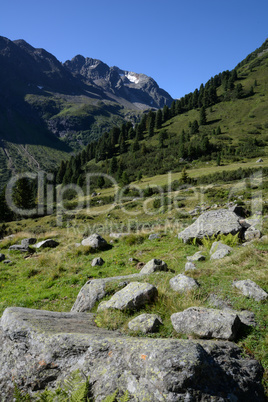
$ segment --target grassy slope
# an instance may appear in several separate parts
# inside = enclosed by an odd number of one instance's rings
[[[11,266],[1,263],[0,274],[1,291],[0,302],[0,313],[8,306],[19,306],[57,311],[70,311],[80,289],[89,278],[99,278],[133,273],[138,272],[136,265],[128,260],[131,256],[145,263],[154,258],[162,258],[175,273],[161,273],[142,280],[158,285],[159,297],[154,304],[146,307],[143,311],[159,313],[163,319],[164,325],[158,334],[149,336],[174,337],[180,336],[173,331],[170,319],[171,314],[191,306],[209,306],[208,301],[209,294],[214,293],[230,302],[236,310],[247,309],[255,313],[258,327],[241,335],[238,344],[243,347],[245,353],[260,360],[265,368],[268,369],[266,322],[268,313],[267,302],[256,302],[243,296],[232,287],[232,280],[252,279],[268,292],[267,271],[268,241],[258,242],[246,248],[236,245],[232,254],[221,261],[209,261],[208,245],[185,245],[179,242],[176,235],[185,225],[189,225],[193,221],[187,212],[195,206],[205,203],[210,206],[219,201],[223,206],[228,199],[228,192],[232,191],[234,183],[226,183],[221,185],[210,184],[214,191],[203,194],[200,187],[185,189],[167,195],[182,202],[176,209],[173,205],[170,211],[154,208],[152,200],[147,204],[148,210],[145,214],[143,206],[144,200],[128,201],[116,206],[108,213],[108,206],[94,207],[89,211],[83,210],[75,215],[69,217],[62,227],[57,227],[55,215],[34,219],[23,220],[8,224],[10,231],[17,232],[15,238],[5,240],[0,243],[1,250],[12,262]],[[169,279],[179,273],[183,273],[187,255],[191,255],[198,250],[202,250],[206,256],[206,261],[197,263],[197,271],[188,275],[197,279],[201,286],[197,291],[183,296],[178,295],[169,288]],[[99,232],[110,242],[109,233],[113,231],[132,230],[134,234],[128,237],[112,241],[112,249],[92,254],[88,247],[76,247],[74,243],[81,242],[84,233]],[[39,251],[26,259],[20,253],[8,250],[9,245],[17,243],[20,239],[34,235],[41,239],[53,237],[59,240],[60,244],[56,249]],[[139,313],[131,314],[111,311],[97,314],[96,319],[97,324],[111,329],[118,328],[131,334],[127,328],[127,322]],[[240,183],[236,183],[236,196],[240,195],[249,208],[254,195],[259,195],[262,187],[262,200],[267,201],[268,181],[264,179],[262,186],[254,184],[251,189],[243,187]],[[91,260],[100,255],[106,263],[100,267],[91,267]],[[159,232],[162,238],[152,241],[147,240],[149,232]],[[263,220],[262,228],[263,234],[267,233],[268,223],[267,215]],[[106,196],[108,190],[104,190],[99,198]],[[109,290],[113,293],[118,289],[114,286]]]
[[[257,148],[256,155],[246,156],[239,150],[236,155],[221,155],[221,164],[226,165],[226,169],[232,169],[235,161],[247,165],[250,161],[253,165],[260,156],[267,162],[268,144],[268,121],[267,117],[268,103],[268,54],[266,53],[260,57],[238,68],[238,79],[235,84],[242,83],[244,94],[249,92],[252,86],[254,90],[254,94],[241,99],[237,99],[231,96],[230,100],[223,100],[224,90],[222,86],[218,88],[218,95],[222,100],[215,105],[206,109],[207,115],[207,125],[199,127],[199,134],[190,136],[194,145],[203,134],[207,134],[210,142],[216,146],[234,147],[238,148],[246,144],[246,150],[251,149],[248,141],[256,139],[263,144]],[[204,167],[204,169],[215,168],[217,152],[213,155],[211,160],[198,159],[188,163],[181,161],[177,153],[178,147],[178,138],[182,131],[190,132],[189,123],[195,120],[199,121],[200,109],[195,109],[174,117],[163,124],[162,128],[166,129],[168,138],[164,142],[164,148],[160,150],[158,138],[159,129],[151,139],[145,131],[144,139],[140,143],[140,149],[143,143],[149,151],[144,155],[141,150],[136,152],[134,157],[131,151],[118,156],[129,176],[134,180],[140,170],[145,176],[149,173],[154,176],[162,172],[179,172],[186,163],[188,169]],[[96,164],[94,159],[87,164],[86,171],[97,170],[108,172],[109,168],[109,161],[101,161]],[[212,134],[220,126],[222,134],[216,135]],[[126,142],[130,149],[133,139]],[[196,173],[190,174],[194,178]]]

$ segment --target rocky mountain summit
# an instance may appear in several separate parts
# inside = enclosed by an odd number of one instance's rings
[[[99,60],[77,55],[71,60],[66,61],[63,66],[73,74],[84,82],[87,83],[93,83],[99,88],[104,91],[106,95],[117,101],[121,97],[120,102],[124,102],[123,100],[130,102],[139,109],[143,109],[148,107],[153,108],[161,108],[165,105],[170,105],[172,101],[171,96],[165,91],[158,86],[154,79],[144,74],[140,74],[133,72],[123,70],[117,67],[111,67]]]

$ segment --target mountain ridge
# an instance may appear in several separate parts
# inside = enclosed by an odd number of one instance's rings
[[[122,124],[125,119],[135,123],[143,111],[152,107],[159,108],[158,101],[171,104],[172,98],[166,92],[162,92],[155,81],[148,77],[149,86],[146,81],[137,88],[126,89],[117,69],[112,68],[99,61],[107,72],[106,81],[102,77],[96,84],[94,80],[72,72],[52,54],[41,48],[35,48],[22,39],[12,41],[7,38],[0,36],[0,86],[1,90],[0,107],[0,118],[2,123],[0,129],[0,186],[6,183],[11,173],[28,170],[36,170],[37,166],[48,171],[54,168],[60,160],[68,158],[70,153],[76,152],[92,140],[98,138],[113,126]],[[105,81],[106,86],[99,85]],[[32,162],[37,159],[38,164]]]

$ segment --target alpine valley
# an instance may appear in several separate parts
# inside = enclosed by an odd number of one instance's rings
[[[12,41],[4,37],[0,37],[0,89],[1,93],[0,102],[0,163],[1,187],[5,183],[13,172],[43,169],[47,171],[52,169],[63,159],[68,159],[70,154],[80,149],[93,140],[98,138],[113,126],[121,124],[125,121],[136,122],[144,110],[161,108],[165,105],[171,106],[172,98],[168,93],[158,87],[157,83],[151,78],[145,75],[122,70],[117,67],[111,67],[99,60],[84,57],[80,55],[62,64],[54,56],[43,49],[36,49],[23,40]]]

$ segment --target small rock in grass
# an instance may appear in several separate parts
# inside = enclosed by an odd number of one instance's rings
[[[89,246],[95,249],[102,249],[106,247],[107,245],[107,243],[105,239],[100,236],[100,235],[95,233],[88,237],[84,239],[83,239],[81,244],[84,246]]]
[[[187,256],[187,260],[191,262],[196,261],[201,261],[205,260],[205,256],[201,254],[203,253],[200,251],[199,251],[197,252],[193,255],[191,256]]]
[[[248,279],[247,280],[233,281],[233,286],[240,290],[244,296],[246,296],[250,298],[252,298],[257,301],[261,301],[267,299],[268,295],[262,288],[253,281],[252,281]]]
[[[93,267],[96,266],[102,266],[104,264],[104,260],[100,257],[97,257],[93,259],[91,263],[91,264]]]
[[[167,264],[163,261],[159,259],[152,259],[142,268],[141,273],[144,274],[149,274],[153,273],[157,271],[167,271]]]
[[[180,274],[176,276],[172,278],[171,278],[169,282],[172,289],[177,292],[180,293],[185,293],[196,289],[200,286],[199,285],[196,280],[190,277],[186,276],[182,274]]]
[[[185,271],[195,271],[197,269],[195,265],[196,264],[194,264],[191,262],[187,262],[185,265]]]
[[[159,326],[163,323],[161,319],[158,315],[154,314],[142,314],[131,320],[128,324],[128,328],[133,331],[140,331],[144,333],[150,333],[157,332],[159,328]]]
[[[52,239],[48,239],[41,241],[34,245],[34,247],[38,249],[41,248],[54,248],[58,246],[59,244],[58,242]]]

